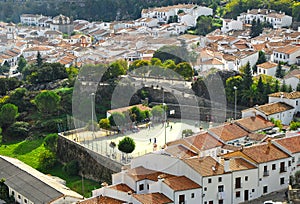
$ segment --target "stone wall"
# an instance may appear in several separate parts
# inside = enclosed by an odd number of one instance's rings
[[[80,169],[80,174],[87,178],[102,182],[105,181],[108,183],[111,183],[111,174],[121,171],[121,164],[114,161],[95,152],[86,148],[80,144],[69,139],[65,137],[61,134],[59,134],[58,141],[58,145],[57,154],[58,158],[62,163],[66,163],[74,160],[78,161]]]

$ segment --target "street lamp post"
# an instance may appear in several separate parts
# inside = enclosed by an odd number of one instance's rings
[[[234,88],[235,94],[235,99],[234,104],[235,102],[234,113],[234,118],[236,121],[236,115],[237,101],[237,87],[236,86],[232,87]]]
[[[163,87],[161,88],[163,92],[163,101],[162,101],[164,112],[164,119],[163,123],[164,127],[165,143],[166,145],[166,123],[167,125],[166,120],[167,120],[166,111],[164,108],[165,108],[164,105],[165,107],[164,98],[164,91]]]
[[[91,93],[91,112],[92,126],[92,131],[93,133],[92,134],[94,138],[94,99],[95,93]]]

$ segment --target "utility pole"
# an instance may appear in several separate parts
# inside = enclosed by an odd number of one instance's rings
[[[234,104],[235,102],[234,113],[234,118],[236,121],[236,115],[237,109],[236,111],[237,105],[237,87],[236,86],[232,87],[234,88],[235,94],[235,100]]]

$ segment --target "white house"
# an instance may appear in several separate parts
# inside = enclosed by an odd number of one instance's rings
[[[221,30],[224,33],[226,33],[233,30],[243,30],[243,22],[241,21],[239,21],[231,19],[223,19],[223,22]]]
[[[282,124],[287,125],[289,125],[293,118],[295,112],[295,108],[292,106],[286,103],[282,102],[273,102],[275,103],[270,103],[263,105],[253,107],[248,109],[242,110],[242,118],[249,117],[257,115],[259,115],[263,117],[268,120],[272,120],[270,119],[273,118],[276,120],[281,120]]]
[[[300,92],[295,91],[295,92],[288,93],[284,92],[280,92],[274,93],[269,95],[269,103],[279,102],[283,102],[293,107],[294,107],[295,111],[294,114],[295,114],[300,111]]]
[[[276,63],[271,62],[267,61],[269,62],[265,62],[261,64],[257,65],[257,75],[263,74],[267,75],[272,76],[274,77],[276,73],[277,65]]]
[[[300,55],[300,46],[290,45],[289,45],[282,47],[278,48],[273,51],[273,56],[272,54],[271,59],[276,63],[281,62],[285,62],[289,64],[289,65],[296,64],[297,62],[297,57],[299,57]]]
[[[46,16],[35,14],[22,14],[20,17],[20,21],[22,24],[29,25],[33,25],[37,26],[39,23],[39,19],[43,18],[44,17]]]
[[[17,203],[24,204],[47,203],[51,204],[60,203],[71,203],[76,202],[82,199],[81,195],[71,190],[53,178],[38,171],[18,160],[10,157],[0,156],[0,177],[5,179],[4,183],[8,188],[9,192],[9,196],[12,196]]]
[[[248,10],[247,13],[241,13],[237,18],[238,21],[241,21],[246,24],[251,24],[253,20],[260,20],[260,22],[267,22],[271,24],[274,28],[289,27],[292,23],[292,17],[287,15],[284,14],[286,13],[278,13],[272,10],[264,9],[251,9],[253,10]]]
[[[136,19],[134,22],[134,25],[137,26],[145,26],[150,28],[155,27],[157,27],[159,22],[158,19],[152,18],[138,18],[140,19]]]

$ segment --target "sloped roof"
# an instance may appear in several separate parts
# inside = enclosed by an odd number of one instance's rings
[[[275,97],[280,98],[282,96],[283,98],[292,99],[296,99],[300,98],[300,92],[296,91],[290,93],[284,92],[278,92],[271,94],[269,94],[269,97]]]
[[[280,145],[285,148],[292,153],[299,153],[300,151],[300,136],[294,136],[292,137],[288,137],[275,140],[275,142],[279,144]]]
[[[99,196],[91,198],[90,198],[83,201],[78,202],[81,204],[122,204],[126,202],[124,201],[123,201],[112,198],[104,196]]]
[[[240,119],[235,122],[236,124],[250,132],[253,132],[261,130],[268,129],[274,127],[274,124],[271,122],[265,119],[261,116],[257,115],[258,116],[249,117]]]
[[[244,137],[248,135],[248,132],[237,125],[233,123],[228,123],[220,126],[214,127],[209,129],[209,131],[215,134],[221,139],[224,141],[229,141],[237,139]]]
[[[163,182],[169,186],[169,187],[175,191],[183,191],[193,189],[201,188],[201,186],[188,178],[184,176],[175,176],[173,177],[165,178]]]
[[[170,203],[174,202],[163,194],[159,193],[150,193],[146,194],[135,194],[132,196],[142,203],[149,204],[163,204]]]
[[[283,102],[277,102],[275,103],[267,104],[256,107],[255,108],[260,111],[264,113],[264,114],[268,116],[268,115],[272,115],[278,113],[287,111],[293,109],[293,107]]]
[[[19,160],[3,156],[0,156],[0,178],[5,178],[5,184],[27,198],[31,201],[35,203],[48,203],[52,201],[60,198],[65,195],[80,198],[82,198],[82,196],[72,191],[65,186],[59,183],[52,178],[48,176],[43,174],[20,161]]]

